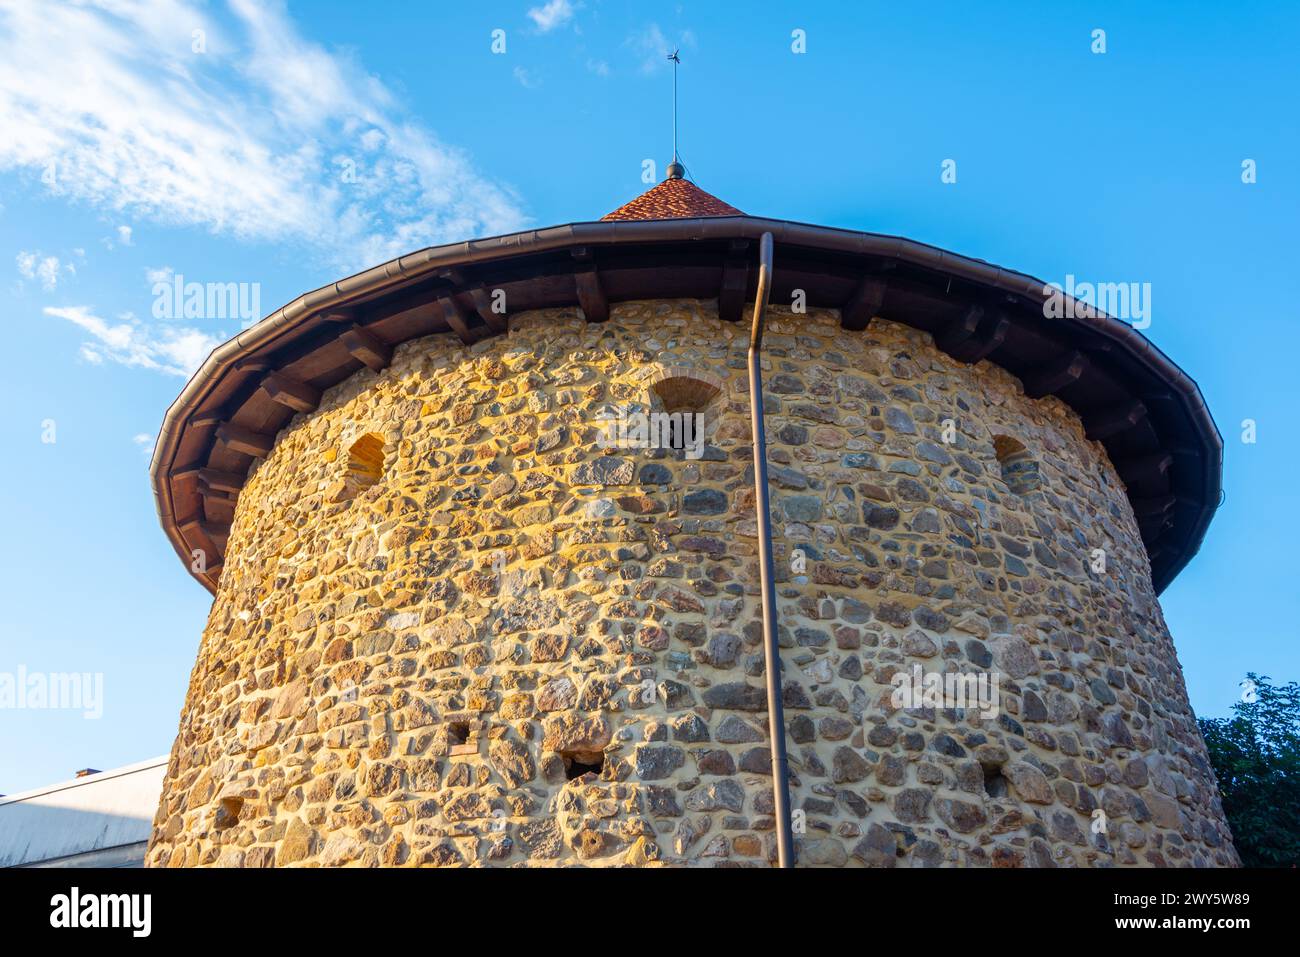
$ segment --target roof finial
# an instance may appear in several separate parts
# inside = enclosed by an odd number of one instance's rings
[[[680,63],[679,49],[674,49],[666,58],[673,63],[673,158],[667,168],[667,179],[680,179],[684,177],[684,168],[678,160],[677,139],[677,68]]]

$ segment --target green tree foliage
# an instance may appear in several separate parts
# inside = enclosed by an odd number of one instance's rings
[[[1199,722],[1219,784],[1224,808],[1242,863],[1250,867],[1288,867],[1300,864],[1300,685],[1294,681],[1279,687],[1272,685],[1268,677],[1249,673],[1244,698],[1233,706],[1234,717],[1226,719],[1203,719]]]

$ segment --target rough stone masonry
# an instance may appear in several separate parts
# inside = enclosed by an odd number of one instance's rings
[[[246,483],[175,742],[148,855],[149,866],[724,866],[768,866],[774,855],[743,325],[720,322],[714,301],[621,303],[606,324],[588,324],[575,308],[512,315],[509,333],[468,347],[446,334],[406,342],[382,374],[364,370],[327,392],[318,410],[296,416]],[[842,330],[836,311],[771,309],[764,353],[787,734],[799,866],[1230,866],[1238,863],[1127,496],[1101,444],[1086,440],[1077,415],[1057,399],[1029,400],[1015,378],[987,362],[964,366],[938,351],[927,334],[876,319],[863,333]],[[706,452],[696,461],[670,449],[602,448],[597,431],[608,410],[654,408],[658,381],[689,375],[720,390],[705,408]],[[998,675],[997,717],[969,708],[896,708],[892,676],[921,665],[924,671]],[[1036,463],[1037,481],[1012,492],[997,455],[1008,440],[1024,448],[1014,468]]]

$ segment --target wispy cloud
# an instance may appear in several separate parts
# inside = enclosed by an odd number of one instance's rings
[[[117,248],[118,246],[129,247],[134,245],[132,227],[128,225],[120,225],[115,228],[114,236],[103,237],[100,241],[104,248],[111,251]]]
[[[540,86],[540,81],[531,72],[520,66],[515,66],[512,72],[514,77],[521,85],[527,89],[532,89]]]
[[[601,77],[608,77],[610,73],[610,69],[608,64],[605,60],[589,59],[585,62],[587,70]]]
[[[75,264],[62,262],[58,256],[46,256],[38,251],[20,251],[16,257],[17,268],[20,275],[29,280],[38,281],[45,291],[52,291],[56,288],[61,276],[76,274]]]
[[[541,33],[547,33],[563,25],[572,19],[581,4],[575,5],[568,0],[549,0],[544,5],[527,10],[527,16],[534,21]]]
[[[83,359],[94,364],[110,361],[130,367],[138,367],[187,378],[194,372],[211,351],[225,337],[211,335],[192,328],[174,325],[144,325],[128,314],[119,318],[118,322],[110,322],[96,315],[87,306],[45,307],[44,314],[71,322],[91,337],[81,345],[80,352]]]
[[[638,62],[638,68],[643,73],[650,73],[668,66],[667,55],[676,48],[694,48],[696,39],[692,31],[686,30],[678,32],[676,40],[670,40],[657,23],[651,23],[643,28],[629,35],[623,45],[632,51]]]
[[[34,0],[15,0],[0,6],[0,168],[25,171],[34,186],[99,209],[165,224],[196,227],[245,240],[300,244],[341,270],[367,266],[421,246],[519,228],[524,219],[514,193],[480,175],[464,152],[448,145],[402,109],[383,83],[349,58],[302,37],[282,4],[229,0],[230,16],[218,21],[211,9],[192,0],[112,0],[66,5]]]

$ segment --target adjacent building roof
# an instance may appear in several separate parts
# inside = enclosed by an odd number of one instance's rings
[[[938,347],[963,363],[989,359],[1020,378],[1030,396],[1055,395],[1079,412],[1089,437],[1102,442],[1125,484],[1151,561],[1154,587],[1161,591],[1196,552],[1219,501],[1223,442],[1195,383],[1132,326],[1065,297],[1065,317],[1045,318],[1050,289],[1038,279],[907,239],[745,215],[676,175],[598,222],[585,222],[423,249],[301,296],[213,351],[167,412],[150,466],[160,520],[182,561],[205,586],[215,591],[234,507],[252,461],[270,454],[278,432],[297,413],[315,409],[323,390],[367,367],[380,371],[403,340],[449,332],[469,344],[507,331],[506,317],[493,312],[491,291],[503,289],[511,312],[578,305],[590,323],[607,320],[611,303],[650,298],[717,298],[720,318],[739,322],[756,289],[758,241],[768,231],[775,237],[772,301],[789,301],[794,289],[802,289],[810,306],[838,308],[844,328],[860,331],[874,315],[931,332]],[[197,571],[193,551],[201,549],[209,558]]]
[[[0,797],[0,867],[38,866],[43,867],[141,867],[158,805],[168,759],[167,755],[112,770],[96,773],[30,791]]]

